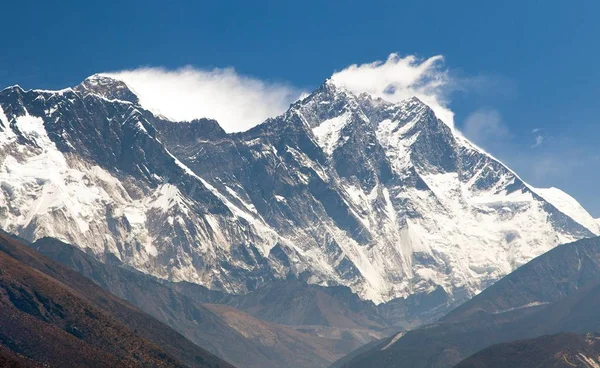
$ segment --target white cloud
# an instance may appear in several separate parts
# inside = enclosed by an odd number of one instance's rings
[[[510,137],[510,132],[508,128],[503,122],[502,116],[497,110],[491,109],[481,109],[470,114],[465,120],[462,130],[464,135],[475,143],[484,147],[485,147],[493,143],[502,143],[501,141],[506,138]]]
[[[415,96],[431,107],[439,118],[453,128],[454,122],[454,114],[448,107],[448,102],[444,96],[450,82],[447,71],[443,67],[443,57],[439,55],[424,59],[420,59],[414,56],[401,57],[393,52],[385,62],[380,61],[359,65],[355,64],[333,74],[332,79],[335,83],[342,85],[357,94],[365,92],[392,102],[399,102],[405,99]]]
[[[286,83],[274,83],[239,74],[232,68],[204,70],[187,66],[176,70],[154,67],[139,68],[102,74],[122,80],[137,94],[143,106],[174,121],[185,121],[203,117],[215,119],[228,132],[244,131],[262,122],[267,118],[276,116],[286,111],[291,103],[307,95],[305,91]],[[446,96],[451,87],[451,81],[443,64],[443,57],[438,55],[425,59],[420,59],[414,56],[401,57],[393,52],[385,62],[380,61],[359,65],[352,65],[332,75],[333,81],[342,85],[357,94],[365,92],[392,102],[398,102],[411,97],[416,96],[433,109],[437,116],[450,126],[454,128],[454,114],[449,108]]]
[[[124,81],[138,96],[142,105],[155,113],[160,114],[172,120],[183,121],[206,117],[214,119],[228,132],[244,131],[262,122],[267,118],[278,115],[286,111],[290,104],[299,98],[304,92],[297,88],[283,83],[273,83],[238,74],[233,68],[202,70],[191,67],[186,67],[174,70],[169,70],[162,68],[141,68],[104,74]]]
[[[543,132],[545,130],[541,128],[536,128],[531,131],[532,136],[533,134],[534,136],[534,144],[531,145],[531,148],[536,148],[540,146],[541,146],[545,139]]]

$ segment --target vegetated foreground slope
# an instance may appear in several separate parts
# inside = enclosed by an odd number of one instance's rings
[[[600,331],[600,269],[600,238],[591,238],[560,246],[537,258],[502,279],[437,322],[384,340],[372,348],[348,361],[344,360],[341,366],[354,368],[375,366],[398,367],[451,367],[472,354],[493,344],[537,337],[543,335],[564,332],[586,333]]]
[[[179,334],[141,311],[106,292],[87,279],[30,249],[21,242],[1,233],[0,238],[0,316],[0,344],[3,358],[12,363],[29,365],[34,362],[44,366],[59,367],[71,366],[104,367],[108,366],[121,367],[151,366],[160,367],[230,367],[232,366],[188,341]]]
[[[12,351],[4,346],[0,346],[0,367],[13,368],[37,368],[43,366],[36,362]]]

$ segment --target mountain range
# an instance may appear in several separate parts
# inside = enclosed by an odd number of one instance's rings
[[[542,336],[569,332],[583,335],[600,331],[600,312],[597,307],[600,300],[600,238],[597,237],[559,246],[527,263],[454,310],[438,321],[407,332],[402,332],[349,355],[338,362],[333,366],[353,368],[378,366],[395,367],[452,367],[471,355],[496,344],[537,338]],[[480,358],[492,365],[490,359],[496,352],[510,360],[513,354],[527,362],[530,358],[541,363],[540,356],[526,344],[531,344],[541,351],[551,352],[558,343],[566,338],[558,336],[555,341],[550,338],[521,343],[516,343],[483,350],[480,356],[461,366],[473,366]],[[572,349],[578,350],[577,342],[586,341],[574,337]],[[520,345],[525,349],[521,355],[517,354]],[[595,341],[593,337],[589,341]]]
[[[124,82],[104,75],[94,75],[75,87],[58,91],[24,90],[17,86],[0,91],[0,223],[3,229],[31,241],[49,236],[79,246],[102,261],[113,258],[142,272],[171,281],[185,281],[232,294],[244,294],[278,280],[294,279],[320,286],[346,286],[359,297],[377,304],[435,295],[436,304],[419,310],[426,316],[436,316],[482,290],[516,268],[557,245],[600,233],[600,225],[571,197],[557,189],[540,189],[530,186],[506,166],[464,138],[459,131],[438,119],[430,108],[415,97],[396,104],[364,94],[356,95],[329,79],[307,97],[292,104],[288,111],[243,133],[227,134],[216,121],[205,119],[175,123],[151,112]],[[421,322],[420,316],[397,315],[407,326]]]
[[[110,344],[101,346],[94,361],[145,359],[152,365],[228,364],[213,354],[239,367],[326,367],[337,360],[333,367],[449,367],[494,344],[565,332],[588,333],[596,317],[593,311],[583,308],[576,317],[571,311],[582,299],[594,300],[600,273],[595,236],[600,234],[600,222],[567,194],[555,188],[536,188],[523,181],[514,171],[464,137],[457,129],[437,118],[433,110],[415,96],[396,104],[365,94],[353,93],[334,80],[327,80],[311,94],[293,103],[286,112],[241,133],[226,133],[215,120],[171,121],[142,104],[135,91],[119,79],[102,74],[91,76],[77,86],[58,91],[24,90],[16,85],[0,91],[0,228],[23,239],[3,252],[84,294],[85,299],[115,315],[119,328],[135,330],[121,344],[137,344],[137,334],[150,341],[144,353],[114,352]],[[15,336],[5,336],[0,356],[16,365],[57,359],[50,365],[63,364],[64,356],[42,357],[12,342]],[[128,302],[138,307],[134,321],[146,320],[160,332],[156,337],[139,328],[120,307]],[[466,365],[515,350],[513,345],[493,348]],[[58,296],[20,279],[22,291],[33,287],[37,300]],[[555,339],[524,341],[549,352]],[[173,333],[184,351],[160,341]],[[60,340],[66,328],[60,319],[52,319]],[[84,315],[74,313],[72,319],[89,323]],[[79,290],[85,285],[95,285],[88,295]],[[7,308],[24,306],[11,298]],[[118,301],[106,306],[107,294]],[[155,354],[153,342],[166,351]],[[44,255],[64,266],[50,265]],[[202,356],[200,364],[192,355]]]

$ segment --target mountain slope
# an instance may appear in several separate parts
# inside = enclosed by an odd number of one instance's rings
[[[477,315],[488,314],[498,314],[507,311],[525,308],[529,306],[544,305],[556,302],[584,287],[600,281],[600,238],[591,238],[560,246],[533,260],[526,265],[516,270],[467,302],[452,311],[441,320],[445,322],[461,321]]]
[[[415,97],[395,105],[366,95],[357,96],[329,81],[282,114],[244,133],[226,134],[215,121],[169,122],[146,111],[124,83],[96,74],[75,88],[52,92],[9,88],[0,92],[0,222],[5,229],[32,241],[48,235],[88,249],[102,261],[113,256],[138,270],[173,281],[187,281],[235,294],[243,294],[279,279],[295,278],[323,286],[343,285],[374,303],[424,298],[435,291],[437,304],[419,309],[432,316],[482,290],[491,283],[555,245],[599,233],[600,227],[590,225],[589,214],[577,206],[564,206],[565,201],[547,200],[541,192],[523,182],[516,174],[436,118],[433,111]],[[421,319],[396,310],[397,319]]]
[[[232,329],[217,316],[201,304],[193,301],[154,279],[136,271],[123,268],[117,259],[107,264],[102,263],[72,246],[50,238],[43,238],[30,245],[32,248],[58,262],[77,271],[111,293],[138,306],[146,312],[179,332],[191,341],[241,367],[263,366],[272,367],[276,366],[259,348]]]
[[[345,287],[323,287],[309,284],[296,280],[285,280],[271,283],[247,294],[238,296],[225,296],[211,292],[197,285],[188,283],[177,283],[170,285],[176,290],[202,303],[221,304],[228,304],[253,315],[258,318],[268,321],[291,326],[308,326],[312,325],[339,328],[374,330],[384,329],[390,322],[380,315],[377,306],[369,301],[363,301]]]
[[[227,302],[233,304],[242,304],[235,299],[248,297],[246,296],[233,296],[211,291],[189,283],[190,288],[185,290],[190,297],[175,291],[181,284],[162,283],[155,279],[134,270],[125,268],[117,259],[103,264],[75,247],[50,238],[43,238],[30,245],[34,249],[60,263],[79,272],[106,290],[136,305],[148,313],[181,333],[191,341],[240,367],[324,367],[364,343],[382,336],[374,331],[365,331],[363,335],[352,336],[349,331],[342,337],[329,338],[307,333],[305,327],[301,332],[297,332],[294,327],[288,327],[262,321],[229,307],[212,305],[208,309],[201,303],[210,301]],[[274,340],[254,338],[254,331],[250,334],[239,326],[260,326],[263,335],[271,336]],[[237,317],[232,319],[222,319],[221,314],[214,311],[227,310],[226,315]],[[251,305],[246,301],[244,305]]]
[[[211,304],[206,306],[221,317],[233,328],[251,341],[257,341],[266,350],[277,367],[328,367],[331,363],[359,346],[352,338],[331,338],[308,334],[291,327],[263,321],[255,318],[233,307],[222,305]]]
[[[19,241],[0,233],[0,306],[2,317],[0,321],[0,343],[4,355],[15,362],[26,364],[35,363],[45,366],[108,366],[207,367],[230,367],[230,365],[189,342],[174,331],[135,308],[105,292],[86,279],[29,249]]]
[[[591,334],[585,335],[579,335],[571,333],[565,333],[556,335],[539,337],[534,339],[494,345],[477,353],[458,364],[455,368],[501,368],[505,367],[524,368],[550,367],[557,368],[569,368],[573,367],[586,368],[595,368],[600,366],[600,338],[596,335]]]
[[[28,359],[20,355],[13,352],[4,346],[0,346],[0,366],[8,368],[22,368],[28,367],[35,368],[42,367],[41,365],[30,359]]]
[[[536,192],[562,212],[569,216],[582,225],[589,229],[596,229],[599,223],[592,216],[587,214],[585,210],[575,199],[559,189],[555,188],[547,188],[541,189],[537,188]]]
[[[371,349],[359,355],[342,366],[355,368],[383,365],[390,367],[450,367],[472,354],[493,344],[537,337],[567,331],[579,333],[596,332],[600,327],[600,312],[597,307],[600,302],[600,238],[592,238],[560,246],[537,258],[505,277],[472,299],[450,313],[439,322],[383,340]]]

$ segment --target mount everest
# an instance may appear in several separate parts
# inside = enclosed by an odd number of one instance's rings
[[[297,278],[314,284],[348,286],[361,297],[378,303],[442,290],[451,301],[463,301],[521,265],[557,245],[600,233],[600,225],[572,198],[556,188],[540,189],[528,185],[515,173],[437,118],[430,108],[415,97],[396,104],[364,94],[356,95],[329,79],[306,98],[292,104],[287,112],[243,133],[227,134],[216,121],[205,119],[177,123],[151,113],[123,81],[96,74],[75,87],[58,91],[24,90],[17,86],[0,91],[0,227],[31,241],[49,236],[77,245],[100,259],[115,257],[137,270],[174,281],[187,281],[235,294],[244,294],[276,279]]]

